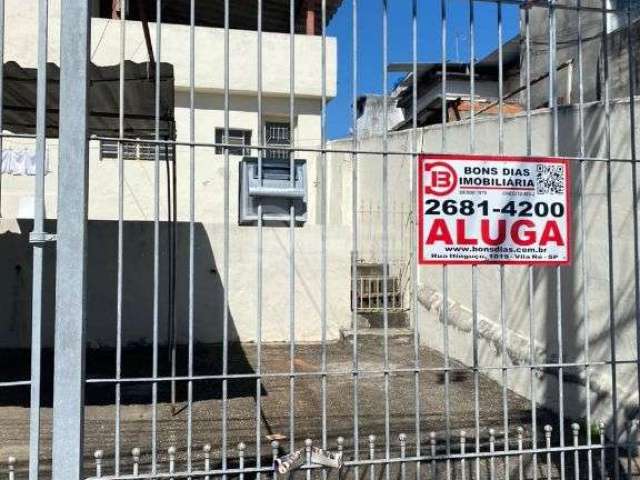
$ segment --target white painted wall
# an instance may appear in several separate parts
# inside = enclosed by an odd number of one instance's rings
[[[257,228],[238,225],[238,156],[229,156],[230,283],[223,286],[224,190],[224,155],[216,155],[213,147],[195,148],[196,294],[196,342],[221,341],[223,288],[228,288],[230,311],[230,339],[256,341]],[[117,237],[114,228],[118,213],[118,160],[100,158],[98,141],[91,142],[89,177],[89,341],[102,346],[115,346],[116,266]],[[154,161],[125,161],[124,182],[125,256],[124,343],[150,342],[152,311],[152,268],[153,240],[148,233],[154,217]],[[0,240],[12,254],[0,258],[0,286],[11,295],[0,296],[0,310],[12,313],[0,325],[0,347],[29,346],[30,310],[30,249],[25,236],[31,228],[28,222],[16,219],[33,204],[34,178],[2,175]],[[320,170],[315,153],[301,152],[295,155],[308,161],[308,222],[295,230],[295,284],[296,340],[303,343],[321,340],[321,293],[319,202]],[[198,27],[196,31],[196,80],[195,142],[214,143],[215,128],[224,127],[224,30]],[[289,337],[289,229],[270,227],[264,230],[263,341],[287,341]],[[320,141],[321,83],[321,36],[295,35],[295,146],[319,147]],[[257,32],[231,30],[230,35],[230,128],[251,129],[253,142],[258,143],[257,84]],[[328,228],[327,339],[338,339],[340,327],[350,324],[349,270],[350,250],[348,226],[337,223]],[[263,120],[288,120],[289,111],[289,35],[264,32]],[[189,27],[163,24],[161,61],[173,63],[176,84],[175,115],[178,141],[188,141],[190,135],[189,112]],[[5,61],[13,60],[25,67],[36,66],[36,35],[37,1],[8,0],[6,7]],[[179,340],[186,340],[188,240],[186,223],[189,213],[189,146],[177,147],[177,205],[179,219],[177,309]],[[100,66],[119,63],[120,21],[92,19],[92,61]],[[57,140],[48,141],[49,168],[45,198],[47,219],[56,219],[58,161]],[[45,318],[45,346],[52,344],[54,248],[47,250]],[[126,22],[126,58],[140,62],[148,60],[140,22]],[[49,61],[59,63],[60,2],[50,2]],[[327,98],[336,95],[336,40],[327,38]],[[160,258],[161,266],[161,342],[165,328],[167,251],[163,242]],[[160,220],[167,220],[166,174],[164,162],[160,169]],[[3,148],[34,148],[32,140],[5,139]],[[150,24],[152,41],[155,41],[154,24]]]
[[[615,345],[617,362],[634,362],[617,365],[617,390],[621,423],[626,414],[633,415],[638,401],[636,369],[637,351],[637,306],[635,301],[636,271],[634,267],[634,248],[633,217],[638,213],[633,204],[632,167],[628,162],[611,162],[612,248],[612,276],[609,271],[609,244],[607,224],[607,162],[584,161],[582,184],[580,163],[572,161],[573,191],[572,266],[561,270],[560,291],[563,362],[585,362],[585,341],[589,342],[590,362],[607,362],[611,357],[611,343]],[[508,330],[502,335],[499,268],[494,266],[478,267],[479,358],[481,366],[500,367],[504,350],[508,365],[527,365],[532,338],[538,363],[557,363],[559,358],[557,269],[537,267],[531,270],[521,266],[505,266],[503,309]],[[472,302],[471,267],[451,265],[448,269],[449,323],[449,353],[468,366],[473,364]],[[419,322],[422,343],[443,352],[442,268],[433,266],[419,268],[420,310],[411,316]],[[606,118],[602,104],[595,103],[584,106],[585,153],[587,157],[607,158]],[[594,421],[601,418],[610,424],[612,417],[612,377],[610,365],[592,366],[590,399]],[[359,206],[381,201],[382,156],[362,154],[358,156]],[[631,159],[629,101],[619,100],[611,103],[611,156],[615,159]],[[388,155],[390,202],[410,202],[411,172],[415,165],[410,155]],[[559,155],[578,156],[580,141],[578,107],[573,105],[559,108]],[[565,368],[565,412],[574,418],[586,417],[585,371],[579,368]],[[504,120],[504,155],[526,155],[526,116],[522,114]],[[552,155],[550,111],[543,109],[532,113],[532,155]],[[475,132],[476,152],[495,155],[498,151],[497,118],[476,119]],[[558,391],[557,372],[547,371],[534,377],[537,401],[551,408],[558,410]],[[469,122],[447,123],[446,134],[448,152],[469,153]],[[439,125],[418,130],[418,151],[440,152],[442,148],[442,129]],[[528,369],[522,368],[509,373],[509,388],[527,397],[531,396]],[[389,134],[389,150],[397,152],[410,151],[411,130]],[[377,150],[382,147],[380,137],[361,140],[359,147],[363,150]],[[359,220],[360,250],[368,249],[366,218]],[[333,156],[332,162],[341,164],[343,171],[351,173],[351,154]],[[342,205],[342,217],[351,215],[350,205],[342,199],[332,205]],[[331,148],[349,148],[351,140],[332,142]],[[501,372],[498,368],[484,372],[501,383]],[[398,230],[390,229],[390,243],[399,235]],[[613,297],[609,296],[609,283],[613,281]],[[583,281],[583,263],[586,269],[586,285]],[[532,304],[528,295],[531,277]],[[586,243],[581,236],[583,226]]]

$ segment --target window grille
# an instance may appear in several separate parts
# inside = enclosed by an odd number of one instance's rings
[[[287,122],[266,122],[265,129],[265,145],[272,145],[280,147],[290,147],[290,124]],[[275,149],[266,150],[266,157],[270,159],[289,160],[291,152],[289,150]]]
[[[240,148],[242,147],[251,145],[251,137],[252,133],[251,130],[237,129],[229,129],[229,136],[228,141],[224,141],[225,128],[215,128],[215,142],[218,144],[225,143],[233,145],[238,145],[241,147],[233,147],[229,148],[229,155],[250,156],[251,152],[251,148]],[[215,146],[215,154],[224,154],[224,147],[220,146]]]
[[[155,160],[155,145],[143,143],[125,142],[123,145],[123,158],[126,160],[142,160],[151,161]],[[100,140],[100,159],[118,159],[118,142],[114,140]],[[173,146],[160,145],[159,150],[159,155],[160,161],[165,161],[168,157],[171,161],[173,158]]]

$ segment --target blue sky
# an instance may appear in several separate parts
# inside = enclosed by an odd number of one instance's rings
[[[327,29],[327,35],[338,37],[338,96],[329,103],[327,111],[327,134],[330,139],[348,136],[351,127],[352,73],[352,0],[345,0]],[[383,0],[358,0],[358,94],[382,93],[383,82],[382,47],[382,20]],[[412,58],[412,0],[388,0],[388,63],[410,63]],[[439,0],[418,0],[418,62],[439,62],[441,58],[441,9]],[[467,61],[469,56],[469,4],[467,0],[447,0],[447,56],[450,61]],[[475,13],[475,40],[476,58],[481,58],[497,48],[497,6],[493,3],[477,1],[474,5]],[[517,34],[519,27],[518,7],[503,4],[503,38],[505,42]],[[402,74],[389,74],[388,83],[390,89]]]

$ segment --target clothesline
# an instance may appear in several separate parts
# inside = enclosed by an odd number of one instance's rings
[[[36,174],[36,167],[37,161],[35,152],[31,150],[25,149],[15,150],[17,149],[4,148],[2,151],[2,158],[0,171],[4,174],[10,174],[16,176],[32,176]],[[44,159],[44,170],[45,174],[49,172],[48,165],[48,149]]]

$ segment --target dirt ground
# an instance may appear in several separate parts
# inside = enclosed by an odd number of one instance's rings
[[[263,345],[260,370],[265,374],[259,391],[256,387],[255,373],[258,367],[256,345],[232,345],[228,351],[230,373],[240,377],[228,381],[227,454],[230,466],[236,464],[238,442],[246,442],[247,464],[254,465],[256,453],[256,402],[260,391],[261,414],[261,453],[263,464],[270,464],[271,449],[268,434],[282,437],[280,454],[289,452],[292,428],[296,448],[302,447],[306,438],[320,445],[322,438],[322,399],[321,376],[312,373],[321,371],[322,348],[318,345],[296,346],[293,366],[300,375],[291,384],[289,345]],[[430,449],[429,432],[436,432],[437,449],[446,449],[445,436],[448,427],[454,440],[461,429],[467,430],[468,445],[475,443],[473,380],[472,371],[458,371],[461,365],[452,363],[449,385],[450,424],[446,423],[445,378],[442,372],[421,372],[419,376],[420,422],[423,451]],[[368,435],[377,435],[375,456],[384,456],[386,443],[385,431],[384,350],[378,341],[359,344],[358,409],[359,448],[362,455],[369,456]],[[354,377],[352,373],[352,346],[347,341],[326,346],[327,369],[326,394],[328,445],[334,447],[338,436],[344,437],[345,456],[352,459],[354,446]],[[399,433],[407,434],[407,455],[415,453],[415,385],[413,344],[395,340],[389,347],[389,370],[405,369],[389,374],[389,446],[392,456],[399,456]],[[152,425],[151,386],[148,382],[123,383],[122,394],[120,447],[122,473],[131,472],[131,448],[138,447],[142,451],[141,465],[150,463]],[[88,475],[93,471],[93,451],[104,450],[104,473],[113,472],[115,429],[114,384],[89,383],[86,390],[85,431],[85,462]],[[194,381],[194,400],[192,408],[192,439],[194,469],[202,466],[204,444],[211,444],[212,469],[220,465],[222,433],[222,382],[218,379]],[[157,441],[160,471],[166,471],[167,450],[171,445],[177,449],[177,469],[186,468],[189,405],[186,401],[186,382],[178,382],[176,406],[169,402],[169,382],[159,382],[157,413]],[[0,399],[0,458],[15,457],[19,479],[28,465],[28,389],[15,389]],[[489,428],[496,428],[501,439],[503,420],[503,388],[482,375],[479,381],[481,438],[486,447]],[[196,345],[195,375],[216,375],[220,373],[222,352],[218,346]],[[46,478],[51,456],[51,385],[43,385],[42,421],[42,463]],[[151,352],[141,348],[123,353],[123,378],[139,378],[150,373]],[[509,422],[512,438],[518,425],[531,431],[530,401],[508,391]],[[88,377],[92,379],[113,377],[114,351],[89,351],[87,358]],[[420,366],[442,368],[443,358],[439,353],[423,348],[420,352]],[[185,373],[186,349],[178,350],[178,376]],[[549,413],[541,411],[538,418],[538,425],[557,422]],[[160,376],[167,374],[166,351],[160,351]],[[289,422],[290,390],[294,392],[294,423]]]

